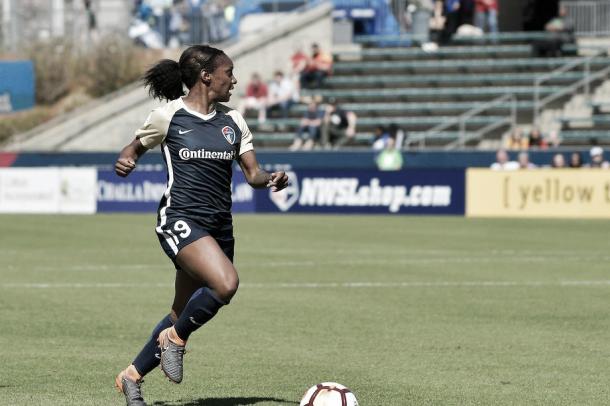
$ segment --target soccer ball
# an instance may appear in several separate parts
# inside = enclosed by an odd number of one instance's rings
[[[312,387],[307,390],[300,403],[300,406],[358,406],[358,402],[354,394],[346,387],[338,383],[332,382],[323,382]]]

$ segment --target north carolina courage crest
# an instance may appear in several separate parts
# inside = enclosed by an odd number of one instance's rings
[[[224,137],[229,143],[229,144],[233,145],[235,142],[236,135],[234,129],[229,126],[224,126],[221,131]]]

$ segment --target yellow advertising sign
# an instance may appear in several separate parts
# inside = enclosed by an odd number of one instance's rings
[[[467,170],[466,181],[466,215],[473,217],[537,217],[582,218],[610,218],[610,171],[601,169],[551,169],[500,171],[473,168]]]

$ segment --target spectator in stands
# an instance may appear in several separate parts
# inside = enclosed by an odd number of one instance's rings
[[[475,0],[475,25],[482,30],[490,33],[493,42],[497,41],[496,35],[498,32],[498,4],[497,0]]]
[[[296,46],[295,51],[291,57],[291,64],[292,74],[299,75],[304,71],[307,66],[309,62],[309,58],[303,51],[301,46]]]
[[[181,45],[182,41],[182,32],[185,25],[182,15],[178,6],[175,5],[171,7],[170,11],[169,24],[168,22],[169,35],[167,43],[167,46],[172,49],[176,49]]]
[[[515,127],[506,140],[506,148],[510,150],[520,150],[527,149],[529,146],[528,142],[528,138],[523,136],[523,130],[519,127]]]
[[[507,151],[504,149],[499,149],[496,153],[496,161],[489,167],[493,170],[514,170],[519,169],[519,163],[515,161],[510,161]]]
[[[306,150],[310,150],[313,148],[314,144],[320,137],[320,129],[324,112],[319,109],[317,102],[311,101],[308,105],[307,111],[306,111],[301,119],[299,127],[293,143],[290,147],[290,150],[294,151],[299,149]]]
[[[386,128],[380,125],[379,125],[374,128],[373,136],[372,149],[378,151],[385,149],[387,145],[390,135]]]
[[[443,8],[445,19],[443,30],[441,34],[440,41],[443,44],[447,44],[450,42],[453,35],[457,30],[460,24],[460,12],[461,0],[443,0]]]
[[[326,108],[323,122],[322,135],[322,146],[325,148],[333,147],[338,148],[344,145],[353,139],[355,135],[357,117],[355,113],[344,109],[339,106],[335,98],[329,100],[329,103]]]
[[[302,74],[307,66],[309,62],[309,58],[302,50],[302,46],[297,46],[293,54],[290,59],[290,71],[291,79],[293,82],[295,90],[295,99],[297,102],[300,98],[300,79]]]
[[[552,159],[552,167],[555,168],[565,168],[565,159],[563,155],[563,154],[558,153],[554,155]]]
[[[412,30],[414,38],[414,42],[422,46],[430,43],[430,30],[431,24],[430,20],[435,10],[435,5],[433,0],[411,0],[409,6],[405,8],[406,13],[401,14],[402,16],[409,15],[408,21],[409,19],[412,23]]]
[[[604,159],[604,152],[602,148],[598,146],[593,146],[590,151],[590,156],[591,160],[589,165],[586,166],[593,168],[601,168],[606,169],[610,168],[610,163]]]
[[[564,54],[563,48],[565,44],[575,44],[576,42],[574,24],[567,16],[567,9],[564,5],[560,6],[558,16],[550,20],[545,26],[545,31],[549,33],[549,37],[538,41],[534,41],[533,46],[533,51],[536,56],[543,57],[558,57]]]
[[[246,88],[246,95],[241,101],[238,108],[239,112],[245,116],[246,109],[254,109],[258,111],[258,122],[263,124],[266,120],[266,114],[268,90],[266,84],[261,79],[259,73],[254,73],[251,78],[251,79]]]
[[[321,88],[324,80],[332,71],[332,59],[331,55],[321,50],[318,44],[314,43],[312,46],[312,54],[305,69],[301,72],[300,79],[300,88]]]
[[[570,160],[569,165],[570,168],[580,168],[583,166],[582,157],[580,153],[578,152],[572,152],[570,156]]]
[[[395,140],[393,137],[389,137],[388,141],[385,148],[377,155],[376,160],[377,166],[379,170],[384,171],[391,171],[400,170],[403,164],[403,160],[401,151],[397,147],[396,149]]]
[[[95,11],[93,7],[92,2],[91,0],[84,0],[85,12],[86,10],[87,18],[87,24],[89,32],[94,31],[97,29],[97,20]]]
[[[528,152],[524,151],[521,151],[518,155],[518,161],[519,169],[535,169],[536,165],[530,162]]]
[[[294,102],[293,98],[295,93],[294,87],[292,81],[284,76],[283,72],[279,70],[275,72],[273,80],[269,84],[268,88],[267,109],[267,115],[270,115],[273,110],[279,109],[281,113],[281,117],[285,119],[288,118],[289,111]]]
[[[547,146],[551,148],[556,148],[560,146],[561,140],[559,134],[559,132],[555,130],[551,130],[548,135],[547,140],[546,138],[547,144]]]
[[[530,149],[547,149],[548,145],[541,132],[538,127],[533,127],[530,132],[528,139],[528,144]]]

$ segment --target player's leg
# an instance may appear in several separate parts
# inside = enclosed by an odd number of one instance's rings
[[[185,272],[177,268],[176,270],[175,289],[175,295],[170,314],[166,315],[154,328],[147,342],[131,364],[124,370],[120,372],[116,379],[116,387],[126,395],[127,405],[144,405],[140,387],[143,377],[158,366],[160,362],[161,353],[158,344],[158,337],[161,332],[174,324],[194,292],[202,285],[194,280]]]
[[[159,336],[159,344],[162,350],[161,361],[161,368],[169,379],[178,384],[182,379],[182,361],[186,342],[191,334],[214,317],[220,308],[228,303],[236,292],[238,285],[238,275],[232,263],[233,238],[226,240],[230,245],[229,250],[224,244],[222,249],[212,236],[205,236],[182,248],[175,259],[186,274],[202,287],[198,288],[190,298],[177,320],[174,326],[163,331]]]
[[[229,303],[237,290],[239,282],[237,272],[230,259],[214,238],[210,236],[201,238],[182,249],[177,256],[177,262],[183,270],[187,272],[191,278],[205,286],[197,290],[176,322],[174,328],[181,339],[186,341],[191,333],[211,319],[222,306]]]
[[[175,294],[170,314],[166,315],[157,325],[153,330],[149,339],[132,364],[141,378],[159,365],[160,357],[160,351],[157,340],[160,333],[174,324],[182,312],[184,308],[195,291],[201,287],[201,284],[193,279],[186,273],[178,268],[176,268],[175,287]]]

